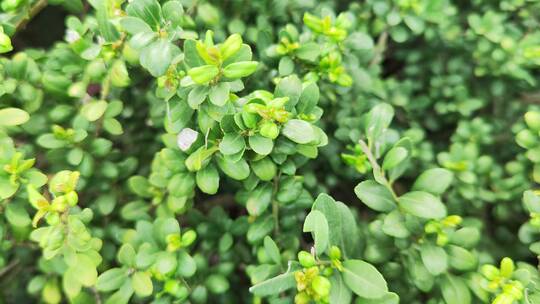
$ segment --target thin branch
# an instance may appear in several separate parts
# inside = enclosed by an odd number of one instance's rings
[[[388,38],[388,31],[386,28],[381,34],[378,39],[375,49],[375,53],[372,59],[369,64],[369,68],[381,62],[383,57],[383,54],[386,49]]]
[[[15,26],[15,33],[16,33],[25,28],[29,21],[32,19],[48,5],[48,0],[40,0],[34,4],[30,9],[27,16],[18,21],[16,25]]]
[[[379,172],[379,175],[383,182],[385,187],[390,191],[394,199],[397,201],[398,197],[393,188],[391,183],[385,176],[384,171],[379,165],[373,154],[368,146],[363,140],[359,140],[359,144],[361,149],[365,155],[366,155],[372,167],[374,172],[376,171]]]
[[[274,178],[273,182],[272,201],[272,213],[274,220],[275,225],[274,226],[274,231],[275,235],[279,235],[279,204],[277,200],[276,199],[277,191],[278,193],[279,181],[281,173],[278,173]]]
[[[0,271],[0,278],[2,277],[14,268],[20,263],[20,261],[19,259],[15,259],[7,265],[2,269]]]

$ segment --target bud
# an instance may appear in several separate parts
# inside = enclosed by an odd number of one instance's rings
[[[444,226],[450,227],[454,227],[458,225],[462,222],[462,218],[460,216],[456,215],[449,215],[451,216],[447,216],[442,222]]]
[[[181,239],[182,246],[185,247],[191,245],[196,239],[197,235],[195,231],[193,230],[189,230],[182,234]]]
[[[273,113],[273,119],[277,121],[278,122],[283,123],[287,122],[291,114],[292,113],[285,111],[287,110],[278,110]]]
[[[443,246],[447,244],[449,239],[446,233],[440,233],[437,235],[436,244],[439,246]]]
[[[124,61],[122,60],[116,60],[113,64],[110,72],[111,82],[113,86],[118,87],[125,87],[129,85],[130,84],[130,80],[128,72]]]
[[[219,74],[219,70],[216,66],[212,65],[206,65],[194,68],[193,68],[188,71],[188,74],[196,84],[205,84],[212,80],[213,79]]]
[[[169,294],[174,295],[177,293],[180,288],[180,284],[179,281],[175,280],[167,280],[165,283],[164,287],[164,291]]]
[[[298,259],[300,263],[304,268],[308,268],[316,265],[316,262],[314,256],[309,253],[305,251],[300,251],[298,254]]]
[[[10,38],[3,32],[3,30],[0,30],[0,53],[5,53],[10,51],[14,49],[13,48]]]
[[[311,300],[311,299],[308,294],[304,292],[299,292],[301,293],[297,293],[294,299],[294,303],[297,304],[309,304]]]
[[[483,265],[481,268],[481,272],[485,278],[486,277],[489,280],[493,280],[497,278],[500,274],[500,271],[495,266],[491,265],[487,264],[489,265]]]
[[[331,284],[329,280],[326,277],[322,276],[318,276],[313,279],[313,280],[311,284],[312,289],[321,297],[326,297],[330,292]]]
[[[140,55],[138,51],[129,45],[129,43],[125,43],[123,48],[122,51],[122,56],[129,64],[134,65],[138,64]]]
[[[329,254],[330,258],[334,260],[334,259],[339,260],[341,259],[341,250],[336,246],[332,246],[330,249]]]
[[[284,107],[285,104],[289,101],[289,97],[282,97],[280,98],[276,98],[268,102],[267,105],[268,106],[276,109]]]
[[[65,195],[67,202],[69,205],[70,206],[75,206],[78,202],[78,194],[74,191],[70,191]]]
[[[65,196],[58,196],[60,197],[56,197],[52,202],[51,206],[53,211],[64,212],[67,208],[68,206],[67,201]]]
[[[223,74],[225,77],[234,79],[239,78],[245,77],[253,73],[254,73],[257,68],[258,64],[258,62],[254,61],[239,61],[241,62],[237,62],[227,65],[223,70]]]
[[[514,271],[515,267],[514,263],[511,258],[506,257],[502,259],[500,263],[500,272],[501,276],[508,278],[510,278],[512,275]]]
[[[245,105],[244,106],[244,111],[248,112],[249,113],[258,113],[262,110],[264,109],[264,105],[257,103],[249,103]]]
[[[514,298],[510,295],[503,293],[501,294],[500,294],[493,300],[492,304],[510,304],[514,303]]]
[[[523,286],[521,282],[519,281],[510,281],[509,283],[504,285],[503,287],[503,291],[504,293],[512,296],[515,300],[519,300],[523,298]]]
[[[272,139],[273,139],[277,138],[279,134],[279,130],[278,126],[274,123],[270,121],[267,121],[263,123],[260,128],[260,134],[265,137]]]
[[[242,46],[242,39],[240,35],[238,34],[234,34],[230,36],[229,36],[225,42],[219,47],[222,59],[225,60],[238,52]]]

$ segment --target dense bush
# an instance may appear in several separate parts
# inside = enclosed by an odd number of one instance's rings
[[[161,0],[4,0],[0,1],[0,150],[0,293],[4,303],[358,303],[502,304],[540,303],[540,276],[535,255],[540,255],[540,193],[533,190],[540,177],[540,1],[534,0],[423,0],[318,1],[314,0]]]

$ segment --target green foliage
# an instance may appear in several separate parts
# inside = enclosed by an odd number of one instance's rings
[[[540,255],[540,194],[535,188],[540,181],[540,112],[538,93],[540,58],[540,2],[532,0],[470,1],[367,0],[359,1],[59,0],[1,0],[0,13],[0,303],[293,303],[540,304],[540,277],[535,256]]]

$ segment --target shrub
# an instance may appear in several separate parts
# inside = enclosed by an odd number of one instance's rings
[[[468,1],[368,0],[364,1],[262,0],[253,1],[135,0],[2,0],[0,4],[0,143],[0,283],[3,302],[10,303],[353,303],[507,304],[540,302],[540,276],[534,256],[540,254],[540,193],[534,189],[540,181],[540,115],[538,85],[540,74],[540,2],[532,0]]]

